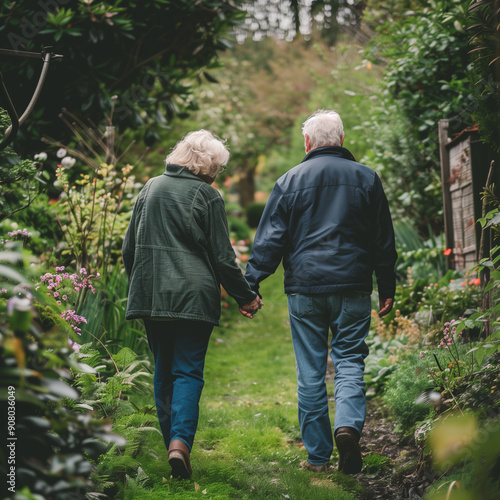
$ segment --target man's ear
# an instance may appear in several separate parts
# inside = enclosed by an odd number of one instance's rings
[[[343,134],[341,140],[340,146],[343,146],[343,143],[345,138],[345,134]]]
[[[310,138],[306,133],[305,136],[305,151],[307,155],[311,150],[311,143]]]

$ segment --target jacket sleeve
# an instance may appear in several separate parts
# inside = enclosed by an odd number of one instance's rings
[[[128,277],[130,279],[134,262],[135,254],[135,227],[136,211],[134,207],[130,221],[129,225],[126,232],[122,248],[122,257],[125,270]]]
[[[208,203],[208,208],[206,224],[210,258],[214,265],[217,276],[221,284],[227,292],[240,306],[250,303],[256,298],[256,294],[250,288],[242,273],[241,269],[236,262],[236,257],[230,241],[226,212],[224,202],[219,195]]]
[[[394,298],[396,282],[395,266],[398,255],[396,249],[394,232],[392,220],[386,196],[379,177],[376,173],[373,189],[373,209],[371,213],[374,217],[372,223],[373,231],[374,249],[373,264],[377,282],[379,297],[386,299],[389,298]]]
[[[136,236],[138,227],[140,220],[140,214],[144,205],[144,200],[150,183],[148,182],[138,196],[135,203],[129,225],[127,229],[122,247],[122,258],[126,273],[129,279],[131,276],[135,258]]]
[[[258,293],[260,282],[275,272],[282,259],[288,235],[288,213],[283,195],[277,183],[272,191],[261,218],[254,240],[251,258],[248,263],[245,276],[251,288]]]

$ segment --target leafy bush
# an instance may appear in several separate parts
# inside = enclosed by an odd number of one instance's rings
[[[399,365],[397,370],[388,377],[386,384],[386,389],[383,396],[384,401],[390,411],[392,416],[397,422],[397,428],[401,433],[406,433],[412,429],[416,423],[426,418],[429,414],[429,406],[417,404],[416,400],[423,391],[432,387],[422,363],[415,361],[419,358],[415,355],[406,357]]]
[[[51,63],[47,80],[33,113],[19,134],[23,149],[27,151],[39,143],[41,137],[56,137],[65,141],[70,133],[57,117],[63,107],[74,109],[78,115],[97,123],[105,113],[109,112],[109,96],[117,94],[119,104],[115,115],[125,128],[137,130],[139,126],[144,125],[145,140],[149,142],[155,139],[154,125],[163,126],[175,115],[196,107],[196,101],[189,99],[193,81],[204,76],[213,79],[206,71],[215,64],[217,53],[231,46],[224,37],[245,15],[238,7],[243,1],[213,0],[203,8],[194,8],[192,0],[133,2],[118,4],[114,1],[46,0],[34,5],[30,0],[20,0],[12,4],[0,4],[0,25],[5,28],[0,31],[0,46],[10,49],[36,51],[45,46],[53,47],[55,53],[62,54],[64,58],[61,64]],[[13,57],[10,64],[1,69],[14,104],[27,103],[32,95],[38,75],[39,63],[27,58]]]
[[[246,216],[248,224],[252,229],[258,227],[261,217],[266,205],[265,203],[254,202],[249,204],[246,208]]]
[[[243,220],[239,218],[231,216],[228,216],[228,225],[230,234],[234,234],[236,240],[249,240],[250,236],[250,229],[247,223]]]
[[[41,179],[40,164],[30,159],[20,159],[11,147],[10,146],[0,151],[0,177],[1,181],[0,188],[0,222],[27,207],[39,196],[43,188],[45,181]],[[10,120],[7,112],[2,108],[0,108],[0,137],[3,137],[5,131],[10,124]]]
[[[437,237],[432,234],[431,228],[429,228],[430,236],[426,241],[417,230],[414,223],[406,219],[401,219],[394,222],[394,228],[398,253],[398,260],[396,265],[396,269],[399,279],[404,279],[408,272],[408,268],[411,268],[411,275],[412,279],[417,280],[422,278],[436,280],[440,279],[446,272],[446,263],[443,251],[443,235]]]
[[[124,488],[130,481],[139,483],[141,487],[149,486],[149,479],[135,458],[144,448],[148,448],[149,435],[154,435],[154,439],[162,439],[154,404],[153,385],[153,375],[151,365],[151,352],[146,356],[139,356],[132,350],[125,347],[115,354],[111,354],[102,343],[96,347],[91,343],[81,345],[72,358],[94,369],[77,374],[76,384],[81,391],[80,405],[94,409],[98,415],[105,416],[113,421],[113,429],[126,439],[126,445],[120,449],[116,446],[112,446],[104,453],[94,460],[95,466],[91,478],[99,482],[99,491],[113,498],[123,498]]]
[[[69,263],[78,269],[83,268],[93,272],[99,271],[106,282],[107,276],[121,256],[121,248],[123,237],[128,225],[129,213],[123,208],[128,206],[127,199],[132,199],[143,185],[135,182],[135,176],[131,175],[132,165],[117,165],[100,162],[100,157],[84,157],[85,161],[91,168],[75,179],[67,169],[72,167],[76,160],[67,154],[66,149],[59,149],[58,155],[63,156],[56,173],[62,192],[58,202],[54,206],[68,247],[60,253],[70,257]],[[68,167],[63,166],[66,159]]]
[[[461,415],[446,415],[439,419],[429,435],[428,449],[432,453],[434,466],[439,472],[440,480],[433,484],[424,498],[428,500],[445,500],[452,498],[467,500],[477,499],[492,500],[497,498],[500,485],[500,476],[498,472],[500,467],[500,458],[498,452],[500,445],[500,422],[498,418],[480,422],[474,414],[463,414]]]
[[[466,3],[454,0],[429,0],[423,9],[408,12],[396,20],[389,18],[386,24],[379,28],[367,51],[367,57],[384,65],[384,74],[379,108],[372,114],[370,126],[377,130],[374,145],[374,156],[368,159],[370,165],[374,165],[390,188],[387,192],[389,202],[395,213],[410,219],[423,235],[429,226],[438,231],[442,226],[441,186],[438,145],[436,140],[438,120],[458,116],[452,125],[461,127],[471,122],[470,117],[473,110],[470,83],[466,71],[469,62]]]
[[[467,315],[469,311],[474,311],[479,305],[481,301],[480,278],[470,278],[468,273],[463,274],[449,270],[445,276],[435,283],[429,283],[422,289],[419,311],[423,312],[427,312],[427,316],[435,322],[437,321],[442,322],[451,321]]]
[[[471,79],[474,84],[470,86],[473,90],[477,108],[474,113],[473,117],[478,124],[481,137],[495,150],[499,150],[499,131],[498,117],[500,110],[500,94],[498,86],[498,72],[496,64],[498,52],[497,43],[497,34],[500,28],[497,7],[494,0],[478,0],[470,3],[469,12],[472,23],[468,30],[471,36],[469,43],[471,50],[472,61],[471,68]]]
[[[2,257],[12,263],[0,265],[0,283],[2,290],[0,297],[0,411],[9,417],[8,436],[16,439],[9,440],[7,451],[0,453],[0,469],[4,478],[8,473],[9,498],[27,498],[35,498],[30,494],[36,494],[38,499],[65,500],[69,498],[81,498],[95,490],[96,484],[88,478],[93,466],[87,459],[95,459],[109,447],[102,440],[123,445],[126,440],[111,433],[108,421],[98,419],[78,402],[79,394],[71,385],[74,372],[88,372],[89,368],[71,359],[68,343],[68,332],[58,327],[45,330],[32,304],[36,301],[50,307],[43,295],[36,293],[12,264],[18,268],[22,264],[21,255],[16,252],[3,252]]]

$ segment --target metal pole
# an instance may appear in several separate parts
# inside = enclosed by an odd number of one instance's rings
[[[17,51],[6,49],[0,49],[0,54],[14,55],[33,58],[38,58],[41,56],[43,60],[43,65],[39,80],[33,95],[26,109],[19,119],[17,119],[17,114],[2,79],[2,89],[7,99],[7,105],[12,107],[13,114],[9,111],[12,122],[10,126],[6,129],[0,148],[1,149],[5,148],[16,136],[19,128],[31,113],[38,99],[45,81],[51,59],[56,60],[61,60],[63,56],[51,53],[51,47],[45,47],[41,54],[40,53]],[[13,116],[15,116],[15,120],[13,120]]]
[[[3,139],[0,145],[0,151],[6,148],[14,139],[17,134],[19,127],[19,120],[15,109],[11,100],[3,79],[3,76],[0,72],[0,91],[3,92],[5,100],[5,106],[11,120],[11,125],[8,127],[13,131],[9,135],[5,134]]]

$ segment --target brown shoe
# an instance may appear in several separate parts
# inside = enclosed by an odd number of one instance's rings
[[[179,440],[172,440],[169,447],[168,456],[169,463],[172,469],[171,475],[175,478],[188,479],[191,477],[192,471],[190,463],[190,451],[186,444]]]
[[[301,469],[315,472],[319,473],[328,471],[328,465],[330,464],[316,465],[312,464],[305,460],[306,461],[302,461],[299,465]]]
[[[339,459],[338,470],[346,474],[356,474],[360,472],[362,468],[362,458],[359,443],[359,434],[355,429],[348,427],[340,427],[335,433],[335,441],[339,454]]]

